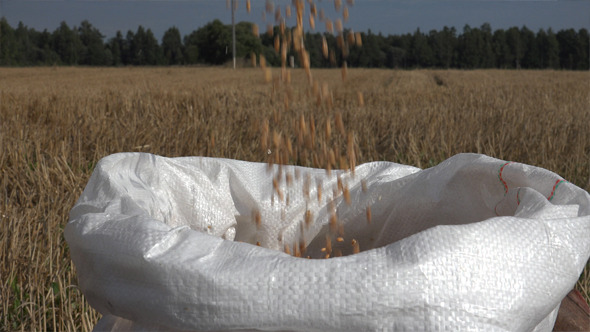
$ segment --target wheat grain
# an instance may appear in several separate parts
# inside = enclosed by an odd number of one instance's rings
[[[252,32],[255,37],[259,37],[259,29],[257,24],[253,24],[252,27]]]
[[[360,248],[359,244],[357,240],[353,239],[351,242],[353,255],[354,254],[356,254],[360,252]]]

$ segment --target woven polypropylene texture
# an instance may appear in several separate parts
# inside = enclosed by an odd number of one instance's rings
[[[78,273],[79,285],[90,304],[104,316],[95,329],[100,330],[185,330],[210,331],[237,330],[296,331],[453,331],[464,330],[507,331],[551,331],[560,302],[576,282],[590,255],[590,195],[552,172],[539,168],[474,154],[460,154],[426,170],[387,162],[361,164],[352,172],[324,170],[200,157],[168,158],[142,153],[123,153],[105,157],[97,165],[84,192],[72,210],[65,234]],[[332,239],[332,251],[344,256],[325,259],[326,237]],[[305,248],[304,259],[286,254],[285,249]],[[354,254],[353,238],[362,252]],[[337,215],[337,228],[331,221]]]

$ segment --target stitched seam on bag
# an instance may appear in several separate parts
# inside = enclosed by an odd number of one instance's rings
[[[554,185],[550,195],[548,198],[549,202],[550,200],[551,202],[554,197],[556,190],[560,184],[564,182],[569,182],[565,180],[557,180]]]
[[[498,173],[498,177],[500,181],[504,187],[505,193],[504,191],[504,196],[507,195],[508,191],[508,187],[507,182],[503,179],[502,174],[504,169],[508,164],[513,163],[511,161],[504,163],[500,168]],[[568,182],[567,180],[559,179],[555,181],[555,183],[549,196],[547,199],[550,201],[554,198],[556,191],[560,184],[564,182]],[[520,191],[520,187],[516,194],[517,205],[520,205],[520,199],[519,195]],[[494,211],[498,216],[497,209],[497,204],[494,209]]]
[[[505,167],[506,166],[511,163],[510,161],[505,163],[501,166],[501,167],[498,174],[498,177],[502,184],[503,184],[505,191],[504,195],[506,195],[508,191],[508,186],[507,184],[502,177],[502,173]]]

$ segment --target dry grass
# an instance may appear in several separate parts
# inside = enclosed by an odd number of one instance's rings
[[[309,88],[303,71],[294,71],[292,87],[265,84],[261,72],[251,69],[238,70],[203,68],[148,68],[95,69],[77,68],[35,68],[31,69],[0,69],[0,277],[0,330],[89,330],[100,316],[88,306],[76,285],[76,273],[62,235],[71,208],[83,189],[97,161],[103,156],[122,151],[143,151],[171,157],[201,155],[257,161],[266,161],[260,138],[265,118],[270,120],[271,129],[296,142],[299,114],[315,120],[318,132],[326,122],[334,123],[325,106],[316,106],[314,94]],[[354,131],[357,143],[357,162],[386,160],[428,168],[459,152],[476,152],[551,169],[586,190],[590,190],[590,121],[589,78],[586,72],[529,71],[402,71],[349,69],[346,82],[341,82],[341,70],[313,71],[317,82],[332,82],[334,109],[339,110],[348,130]],[[590,300],[590,271],[587,267],[577,286]],[[313,157],[290,157],[286,162],[314,166]],[[330,143],[346,153],[346,138],[335,136]],[[356,94],[360,90],[364,97],[364,107],[359,106]],[[284,95],[289,95],[289,110],[285,110]],[[325,138],[318,133],[318,144]]]

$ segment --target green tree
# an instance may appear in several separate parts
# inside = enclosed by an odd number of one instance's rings
[[[271,35],[264,33],[260,35],[260,39],[262,46],[261,54],[266,58],[267,65],[274,66],[281,66],[281,61],[279,53],[276,52],[274,48],[274,35],[279,34],[279,27],[274,27],[273,35]]]
[[[454,65],[457,42],[456,29],[445,26],[442,31],[438,32],[435,30],[430,31],[429,36],[429,40],[431,40],[432,49],[435,56],[435,63],[436,67],[449,68]]]
[[[539,49],[535,35],[531,30],[523,26],[520,31],[522,36],[520,37],[523,47],[523,52],[522,67],[530,69],[533,68],[540,68],[541,64],[541,57],[539,53]]]
[[[17,64],[18,54],[17,45],[17,41],[14,30],[7,22],[6,18],[2,17],[0,20],[0,65],[8,65],[8,66]]]
[[[37,64],[50,65],[59,63],[59,57],[57,53],[53,50],[52,45],[52,37],[51,33],[44,29],[44,31],[38,34],[35,43],[37,46],[38,53],[37,54]]]
[[[390,68],[399,68],[404,66],[406,56],[406,52],[407,51],[402,48],[388,45],[385,52],[386,54],[386,66]]]
[[[486,22],[479,28],[464,27],[462,34],[458,35],[456,29],[445,27],[440,31],[432,30],[426,35],[418,29],[412,34],[382,36],[370,32],[360,33],[363,43],[361,48],[345,43],[345,53],[337,44],[337,36],[326,33],[306,33],[304,40],[313,67],[340,66],[345,59],[350,67],[397,68],[423,67],[460,68],[559,68],[577,70],[587,70],[590,66],[590,38],[587,29],[568,29],[557,32],[540,30],[535,34],[526,27],[492,31],[491,26]],[[79,27],[70,28],[64,21],[52,34],[46,30],[39,32],[27,27],[21,21],[14,30],[4,18],[0,18],[0,65],[43,65],[52,64],[75,65],[165,65],[202,63],[218,65],[231,60],[231,27],[215,20],[183,37],[175,26],[165,32],[160,46],[150,29],[139,26],[136,32],[129,30],[124,38],[120,31],[105,43],[103,35],[87,21],[83,21]],[[236,25],[236,57],[247,59],[253,52],[257,56],[264,55],[268,65],[276,66],[281,64],[280,55],[274,50],[274,35],[263,34],[257,37],[252,34],[252,23],[242,21]],[[324,37],[333,56],[327,59],[323,56],[322,45]],[[291,48],[286,57],[294,56],[298,65],[299,59]],[[278,34],[278,27],[274,27],[274,33]],[[349,31],[345,31],[343,35],[348,36]]]
[[[16,62],[19,65],[32,65],[36,64],[38,50],[35,44],[35,41],[37,32],[32,29],[30,29],[21,22],[20,21],[17,27],[14,32],[15,37],[17,41],[17,48],[16,53],[17,57]]]
[[[539,55],[539,59],[538,68],[551,68],[555,69],[559,68],[559,45],[555,36],[552,30],[550,29],[546,32],[541,28],[536,35],[536,44],[538,48]]]
[[[163,64],[163,58],[160,46],[151,29],[146,30],[145,38],[143,46],[143,49],[145,53],[146,64],[151,65],[159,65]]]
[[[124,65],[132,65],[135,57],[134,53],[134,49],[132,49],[135,36],[134,32],[130,30],[128,30],[125,36],[125,38],[121,47],[121,58]]]
[[[483,56],[482,51],[482,46],[483,42],[482,37],[480,32],[478,28],[472,29],[469,25],[465,25],[463,29],[463,33],[459,37],[459,61],[460,67],[465,68],[479,68]]]
[[[327,61],[324,57],[322,51],[322,35],[319,33],[313,33],[307,32],[304,39],[305,41],[305,46],[309,54],[311,67],[317,67],[315,68],[324,67],[327,65]]]
[[[183,41],[184,51],[184,57],[185,63],[190,64],[195,64],[199,62],[199,52],[197,44],[198,42],[198,37],[197,31],[193,31],[192,33],[184,37]]]
[[[409,39],[406,43],[400,36],[394,36],[390,35],[385,37],[380,34],[376,35],[371,34],[371,36],[367,36],[363,41],[363,46],[359,47],[355,46],[350,49],[351,59],[355,59],[352,63],[356,66],[364,67],[360,64],[358,64],[359,56],[370,56],[373,58],[366,58],[376,66],[388,68],[395,68],[406,67],[406,63],[408,59],[408,52],[406,46],[411,44]],[[374,51],[368,54],[362,51],[366,44],[365,39],[368,39],[373,45]],[[365,61],[361,57],[360,60]]]
[[[183,45],[181,40],[181,36],[179,31],[177,27],[172,27],[167,30],[164,34],[162,41],[162,50],[165,64],[169,65],[184,64],[184,54]]]
[[[96,65],[100,66],[109,64],[107,55],[105,51],[105,46],[103,42],[104,37],[99,30],[94,27],[86,20],[84,20],[78,29],[78,33],[81,44],[80,50],[79,63],[83,65],[89,65],[91,66]]]
[[[261,54],[260,53],[263,47],[260,38],[255,36],[252,32],[253,27],[252,23],[246,22],[241,22],[236,25],[236,58],[244,58],[249,57],[251,53]]]
[[[135,34],[128,32],[127,41],[129,44],[129,59],[131,64],[143,66],[148,65],[157,65],[163,63],[158,42],[150,29],[145,30],[140,24]]]
[[[429,44],[427,36],[422,33],[419,28],[413,33],[409,54],[410,58],[410,62],[412,66],[421,67],[430,67],[434,65],[435,59],[431,46]]]
[[[349,66],[354,67],[377,68],[386,66],[386,54],[384,50],[387,46],[381,36],[373,34],[370,28],[367,33],[361,33],[362,47],[355,49],[354,47],[349,55],[347,61]],[[326,35],[328,45],[330,49],[337,49],[336,44],[336,40],[330,35]],[[341,56],[337,56],[337,61],[341,60]],[[340,66],[340,63],[336,64]]]
[[[60,26],[52,33],[52,38],[53,48],[58,55],[62,63],[68,65],[74,65],[78,64],[79,60],[80,49],[82,45],[80,41],[76,32],[69,28],[65,22],[61,22]]]
[[[119,66],[124,64],[123,59],[123,54],[125,50],[125,40],[122,35],[121,31],[117,31],[115,37],[111,38],[108,42],[106,46],[110,51],[112,60],[110,65]]]
[[[459,66],[465,68],[488,68],[495,67],[495,57],[493,43],[493,39],[491,27],[488,23],[484,23],[480,28],[472,28],[468,25],[464,26],[463,33],[459,38],[458,44],[459,54]]]
[[[197,30],[193,38],[198,51],[199,60],[205,63],[219,65],[231,60],[232,54],[231,29],[228,27],[222,24],[222,22],[216,19],[203,27]]]
[[[135,33],[129,30],[126,36],[126,40],[129,46],[128,51],[128,64],[137,65],[145,65],[142,52],[141,45],[143,42],[145,32],[144,28],[140,25]]]
[[[556,69],[559,68],[559,43],[555,34],[551,29],[548,29],[547,34],[547,41],[546,52],[548,64],[548,67]]]
[[[511,54],[507,41],[506,33],[503,29],[499,29],[493,33],[492,42],[493,50],[496,61],[496,67],[505,69],[507,68],[511,68],[513,63],[513,57]]]
[[[590,37],[587,29],[583,28],[578,31],[578,41],[577,54],[576,69],[583,70],[588,70],[590,67],[590,53],[589,55],[590,47]]]
[[[506,31],[506,42],[508,46],[509,55],[509,59],[512,60],[511,68],[521,69],[522,59],[524,55],[524,48],[521,39],[521,34],[519,28],[513,27]]]
[[[561,68],[568,69],[572,70],[576,68],[576,63],[575,59],[577,51],[576,49],[578,40],[577,35],[574,29],[568,29],[559,31],[556,36],[559,44],[560,51],[559,55]]]
[[[484,68],[491,68],[495,67],[495,56],[493,48],[493,38],[491,25],[488,23],[484,23],[480,28],[481,38],[482,42],[481,46],[481,50],[482,58],[480,62],[480,66]]]

